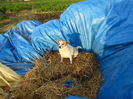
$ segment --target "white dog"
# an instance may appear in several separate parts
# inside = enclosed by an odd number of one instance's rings
[[[78,49],[82,47],[77,46],[79,47],[73,47],[70,45],[68,44],[71,42],[61,40],[57,40],[57,41],[59,45],[59,52],[61,56],[61,62],[63,62],[63,58],[69,58],[70,60],[71,65],[72,63],[72,58],[75,57],[73,58],[77,57],[78,53]]]

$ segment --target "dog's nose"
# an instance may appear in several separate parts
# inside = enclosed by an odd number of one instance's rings
[[[58,47],[61,48],[61,46]]]

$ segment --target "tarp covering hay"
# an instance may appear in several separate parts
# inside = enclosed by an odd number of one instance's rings
[[[42,59],[38,60],[35,61],[36,66],[25,75],[24,80],[21,87],[16,89],[17,90],[12,91],[10,95],[9,94],[10,99],[63,99],[68,96],[72,95],[76,96],[89,97],[92,99],[96,99],[97,94],[100,87],[100,85],[102,81],[101,74],[100,74],[98,61],[96,59],[95,55],[91,53],[80,52],[78,56],[78,57],[73,60],[73,64],[70,64],[70,63],[69,59],[64,59],[64,60],[61,64],[60,60],[60,56],[58,52],[48,52]],[[67,81],[73,81],[68,83],[70,84],[66,84]],[[72,86],[67,86],[70,85]]]
[[[52,20],[42,24],[40,22],[32,20],[28,20],[24,22],[19,23],[16,27],[10,30],[4,34],[0,34],[0,62],[8,66],[21,75],[23,75],[34,66],[33,62],[36,58],[40,58],[43,55],[48,51],[58,51],[58,45],[56,40],[65,40],[71,42],[71,46],[82,46],[82,51],[93,52],[96,54],[100,62],[100,68],[104,82],[103,82],[99,92],[98,99],[133,99],[133,52],[133,14],[130,12],[133,12],[133,0],[85,0],[85,1],[74,4],[67,8],[65,12],[62,13],[59,19]],[[40,83],[42,85],[38,85],[39,87],[43,85]]]

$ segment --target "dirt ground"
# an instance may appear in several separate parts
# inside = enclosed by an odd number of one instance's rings
[[[20,22],[27,20],[32,20],[30,19],[34,20],[37,20],[42,22],[46,22],[53,19],[59,19],[60,15],[62,12],[63,11],[49,12],[39,12],[39,13],[26,10],[25,10],[23,11],[22,11],[18,13],[7,13],[8,18],[3,20],[0,20],[0,33],[3,33],[16,26],[16,24],[18,24]]]
[[[26,74],[23,81],[21,86],[18,88],[10,91],[9,95],[5,98],[10,99],[63,99],[68,96],[72,95],[75,96],[88,97],[92,99],[96,99],[102,80],[101,74],[99,70],[99,65],[94,54],[90,53],[82,52],[81,51],[77,57],[78,58],[73,59],[73,64],[70,64],[70,63],[69,59],[64,59],[64,60],[61,64],[60,60],[60,56],[58,52],[48,52],[42,59],[38,60],[35,61],[35,67]]]

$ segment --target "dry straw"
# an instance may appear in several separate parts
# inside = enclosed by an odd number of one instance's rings
[[[71,95],[85,97],[89,97],[92,99],[96,99],[102,80],[101,74],[99,70],[99,65],[94,54],[90,53],[80,52],[78,56],[78,57],[73,60],[73,64],[70,64],[69,59],[64,59],[63,63],[60,62],[60,56],[58,52],[49,52],[40,60],[36,60],[35,62],[36,66],[31,70],[27,73],[25,77],[21,87],[16,89],[17,90],[12,91],[10,95],[9,94],[10,99],[65,99],[63,98]],[[65,81],[71,81],[66,83],[65,82]],[[69,86],[70,88],[67,87]]]

